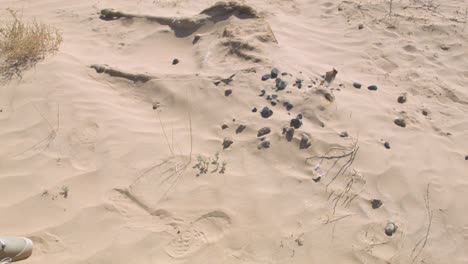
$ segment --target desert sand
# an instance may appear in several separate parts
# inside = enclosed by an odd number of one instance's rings
[[[468,143],[468,4],[467,0],[394,1],[391,14],[388,1],[252,0],[217,6],[215,0],[186,1],[182,0],[1,0],[1,19],[7,18],[7,8],[19,11],[27,19],[35,18],[60,29],[64,38],[58,54],[48,56],[21,78],[0,86],[0,219],[1,235],[27,236],[35,242],[35,253],[22,263],[115,263],[468,263]],[[284,90],[275,91],[275,80],[261,78],[277,67],[280,78],[288,84]],[[299,113],[302,124],[289,140],[284,132]],[[331,83],[323,82],[323,75],[335,68],[338,73]],[[397,228],[391,236],[384,233],[390,222]],[[274,113],[266,119],[260,116],[265,106]],[[268,127],[271,133],[257,137],[260,129]],[[101,17],[101,9],[118,13]],[[394,124],[396,119],[404,120],[405,127]],[[223,147],[224,140],[231,140],[233,144]]]

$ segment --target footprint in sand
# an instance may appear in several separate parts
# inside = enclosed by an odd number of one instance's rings
[[[170,256],[174,258],[184,258],[200,250],[208,245],[221,239],[228,230],[231,224],[231,218],[223,212],[219,211],[214,211],[200,217],[187,228],[181,231],[176,238],[166,245],[165,252]]]
[[[68,137],[67,140],[69,144],[69,154],[71,157],[73,162],[78,168],[82,169],[87,170],[91,169],[95,167],[95,160],[94,156],[98,130],[99,126],[93,122],[88,122],[82,126],[78,127],[71,132]]]
[[[175,230],[173,229],[184,221],[180,219],[173,217],[171,213],[163,209],[154,210],[149,207],[132,194],[131,192],[125,189],[115,189],[110,192],[109,196],[110,204],[107,205],[107,209],[110,211],[116,212],[127,219],[126,222],[128,228],[133,229],[141,229],[153,232],[161,232],[171,230]]]

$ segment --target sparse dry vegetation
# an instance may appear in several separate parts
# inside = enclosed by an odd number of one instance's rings
[[[21,78],[24,71],[33,67],[42,60],[49,54],[53,54],[57,52],[62,41],[62,35],[57,29],[50,26],[34,20],[30,21],[26,21],[14,11],[9,10],[11,17],[5,21],[2,21],[0,25],[0,77],[4,82],[16,77]]]

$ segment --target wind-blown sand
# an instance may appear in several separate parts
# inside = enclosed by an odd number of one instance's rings
[[[433,1],[438,7],[408,5],[409,1],[393,1],[393,15],[388,17],[388,3],[381,1],[357,1],[253,0],[202,13],[217,1],[89,0],[3,0],[0,4],[3,20],[9,8],[22,11],[24,18],[35,18],[61,29],[64,40],[59,53],[46,59],[24,75],[23,79],[0,86],[0,184],[2,191],[0,202],[0,224],[2,235],[28,236],[35,242],[35,253],[23,263],[429,263],[468,263],[468,146],[468,3],[463,0]],[[335,160],[326,160],[318,167],[318,160],[305,160],[337,147],[358,150],[346,172],[333,179],[347,159],[342,159],[327,173]],[[273,92],[274,80],[260,80],[274,67],[291,75],[278,76],[289,83],[284,91]],[[300,112],[303,123],[289,143],[283,134],[283,128]],[[211,164],[207,172],[198,175],[197,156],[213,157],[219,152],[219,166]],[[127,18],[101,19],[100,12],[104,7],[128,14]],[[259,148],[257,133],[263,127],[272,128],[265,140],[270,142],[270,148]],[[320,85],[321,75],[334,68],[339,71],[333,83]],[[399,227],[392,236],[385,235],[384,229],[390,221]],[[299,142],[304,132],[310,139],[310,148],[300,149]],[[260,112],[265,105],[274,111],[271,117],[262,119]],[[273,107],[265,97],[278,94],[278,104]],[[371,199],[380,199],[383,204],[377,209],[372,208]],[[407,127],[395,126],[395,118],[404,118]],[[224,150],[221,142],[227,137],[234,143]],[[396,98],[405,93],[408,101],[401,105]],[[282,104],[285,100],[295,105],[289,112]],[[301,90],[293,85],[297,78],[303,79]],[[367,90],[369,85],[378,85],[378,91]],[[225,173],[220,173],[222,160],[226,162]],[[247,127],[240,133],[235,133],[240,124]],[[353,82],[362,83],[361,89],[353,88]],[[160,18],[145,19],[142,14]],[[172,66],[174,57],[181,62]],[[349,137],[339,137],[345,130]],[[343,154],[336,150],[328,155]],[[267,94],[258,96],[263,88]]]

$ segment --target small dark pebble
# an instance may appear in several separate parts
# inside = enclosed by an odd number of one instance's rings
[[[316,178],[313,178],[313,181],[317,183],[318,182],[322,179],[321,178],[320,176]]]
[[[468,155],[466,155],[465,158],[465,160],[468,160]]]
[[[302,87],[302,80],[298,79],[296,79],[295,84],[295,86],[299,89],[303,88]]]
[[[240,124],[236,130],[236,134],[237,134],[241,133],[245,130],[246,126],[241,124],[241,126]]]
[[[283,134],[285,134],[286,138],[289,142],[292,141],[294,135],[295,129],[292,127],[287,127],[283,128]]]
[[[194,36],[194,40],[193,38],[192,44],[194,44],[198,42],[201,38],[201,36],[197,34]]]
[[[271,131],[272,130],[268,127],[264,127],[260,129],[257,134],[257,137],[261,137],[270,133]]]
[[[276,106],[277,104],[277,102],[273,101],[272,101],[269,103],[273,106]]]
[[[277,99],[278,97],[278,95],[276,94],[272,94],[271,97],[273,99]]]
[[[279,70],[277,68],[273,68],[271,71],[271,75],[270,73],[271,76],[270,76],[272,79],[277,78],[278,74],[279,74]]]
[[[224,92],[225,96],[228,96],[232,94],[232,89],[229,89],[225,90],[225,94]]]
[[[389,222],[385,228],[385,234],[388,236],[392,236],[395,232],[396,234],[396,232],[398,228],[398,226],[391,222]]]
[[[292,104],[288,102],[284,102],[283,105],[286,109],[288,111],[289,111],[294,107],[293,104]]]
[[[284,90],[286,88],[287,84],[288,83],[282,80],[280,80],[280,81],[276,83],[276,89],[279,91]]]
[[[330,94],[332,93],[326,92],[324,95],[325,99],[330,102],[333,102],[335,99],[334,95]]]
[[[359,24],[358,27],[359,31],[360,30],[364,28],[364,25],[363,24]]]
[[[360,89],[362,86],[360,83],[356,82],[354,82],[353,85],[354,88]]]
[[[264,118],[266,118],[270,117],[273,113],[273,111],[267,107],[264,107],[261,112],[261,116]]]
[[[158,103],[154,104],[152,108],[154,109],[152,110],[155,110],[159,108],[161,106],[159,105],[161,104]],[[0,110],[0,112],[1,112],[1,111]]]
[[[179,60],[178,59],[174,59],[172,62],[172,65],[175,65],[179,63]]]
[[[266,140],[262,141],[258,146],[258,149],[265,149],[269,148],[271,144],[270,141]]]
[[[377,199],[373,199],[370,201],[373,209],[377,209],[381,207],[383,204],[383,202],[381,200]]]
[[[269,94],[266,98],[266,100],[271,100],[272,99],[270,95]]]
[[[253,113],[257,112],[257,108],[255,106],[252,110],[252,112],[255,112]]]
[[[402,94],[404,95],[400,95],[397,100],[398,102],[398,103],[402,104],[406,102],[407,100],[407,99],[406,95]]]
[[[346,131],[344,131],[340,133],[340,137],[343,137],[344,138],[349,136],[348,132]]]
[[[265,81],[271,78],[271,75],[270,74],[266,74],[262,76],[261,79],[263,81]]]
[[[375,91],[379,88],[375,85],[372,85],[367,88],[372,91]]]
[[[298,119],[302,119],[303,117],[303,115],[301,114],[299,114],[295,117]]]
[[[306,134],[302,134],[300,144],[300,149],[306,149],[310,147],[311,145],[309,136]]]
[[[264,96],[266,92],[265,90],[261,90],[259,96]]]
[[[386,149],[390,149],[391,147],[390,148],[390,143],[389,142],[385,142],[384,145],[384,146]]]
[[[290,126],[296,128],[294,129],[299,129],[302,125],[302,121],[298,118],[293,118],[292,120],[291,118],[290,125]]]
[[[285,76],[289,74],[286,72],[282,72],[282,74],[280,75]]]
[[[398,126],[402,127],[406,127],[406,121],[402,118],[398,118],[394,120],[394,123]]]
[[[223,130],[228,128],[228,125],[224,124],[220,127],[223,129]]]
[[[226,138],[224,139],[222,144],[224,149],[227,149],[228,148],[233,144],[233,140],[229,138]]]
[[[427,115],[429,114],[427,110],[422,110],[422,114],[425,116],[429,116]]]

